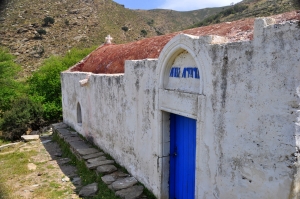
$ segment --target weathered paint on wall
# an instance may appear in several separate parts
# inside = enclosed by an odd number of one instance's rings
[[[110,154],[134,176],[153,192],[159,198],[168,198],[169,154],[169,112],[192,118],[197,120],[196,179],[195,198],[249,199],[256,198],[284,199],[300,197],[299,159],[300,133],[300,38],[298,21],[290,21],[283,24],[274,24],[273,19],[257,19],[255,23],[253,41],[227,43],[225,38],[213,36],[199,37],[188,35],[178,35],[165,46],[157,60],[125,61],[125,74],[104,75],[79,72],[65,72],[61,74],[63,98],[63,113],[64,121]],[[182,78],[183,68],[198,68],[199,78]],[[77,123],[77,106],[80,102],[83,123]],[[182,83],[185,79],[195,81],[199,83]],[[78,81],[87,79],[82,86]],[[179,81],[169,78],[177,78],[181,77]]]

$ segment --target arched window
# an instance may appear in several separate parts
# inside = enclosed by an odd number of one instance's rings
[[[80,124],[82,123],[82,115],[80,103],[78,101],[77,108],[77,123]]]

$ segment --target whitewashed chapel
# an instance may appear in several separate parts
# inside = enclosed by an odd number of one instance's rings
[[[61,74],[63,101],[63,114],[64,122],[89,139],[108,153],[160,199],[174,198],[181,199],[193,198],[204,199],[283,199],[300,198],[299,150],[300,144],[300,29],[297,12],[270,18],[263,18],[220,24],[212,26],[209,33],[208,26],[122,45],[108,44],[101,46],[81,62]],[[227,32],[217,32],[226,28]]]

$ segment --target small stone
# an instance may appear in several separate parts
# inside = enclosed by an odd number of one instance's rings
[[[28,29],[23,28],[19,28],[17,31],[17,33],[21,33],[28,32]]]
[[[67,13],[72,14],[79,14],[80,13],[80,9],[73,9],[75,10],[71,10]]]
[[[98,190],[98,183],[93,183],[88,185],[87,185],[82,188],[79,193],[79,196],[82,197],[88,197],[96,195],[96,194]]]
[[[28,163],[28,165],[27,166],[30,171],[32,171],[36,170],[37,166],[36,165],[32,163]]]
[[[137,183],[138,181],[133,177],[127,177],[116,181],[111,184],[112,189],[115,190],[125,189],[130,187]]]
[[[102,173],[106,174],[111,173],[117,170],[117,168],[113,165],[101,165],[103,166],[98,166],[97,169],[97,173]]]
[[[82,158],[85,160],[86,160],[98,157],[104,155],[104,153],[102,152],[97,152],[99,153],[95,153],[83,156]]]
[[[71,160],[68,158],[62,158],[58,160],[58,164],[61,165],[63,165],[69,163]]]
[[[125,189],[120,190],[115,193],[115,195],[120,197],[124,199],[135,199],[139,198],[142,194],[143,192],[143,188],[144,190],[143,186],[132,186],[132,187]]]
[[[62,182],[69,182],[70,180],[70,178],[68,177],[64,177],[63,179],[62,177]]]
[[[115,163],[114,162],[114,160],[104,160],[102,161],[97,161],[90,164],[87,163],[86,165],[88,168],[89,169],[95,169],[99,166],[111,164]]]
[[[43,144],[45,144],[51,142],[53,140],[46,140],[44,141],[40,142]]]
[[[20,137],[27,142],[35,140],[38,140],[39,139],[39,135],[24,135]]]
[[[58,157],[62,157],[62,153],[55,153],[54,156]]]

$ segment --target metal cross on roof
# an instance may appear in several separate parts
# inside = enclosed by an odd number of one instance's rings
[[[110,42],[114,39],[109,35],[106,37],[105,38],[106,42],[104,43],[108,44],[111,44],[113,42]]]

